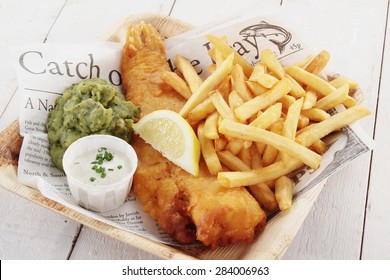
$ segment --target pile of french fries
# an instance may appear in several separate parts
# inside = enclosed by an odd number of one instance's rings
[[[311,56],[296,65],[282,66],[272,50],[266,49],[261,52],[261,60],[253,67],[227,44],[226,38],[206,35],[213,47],[208,53],[215,63],[208,68],[211,73],[204,82],[197,74],[190,61],[177,54],[173,62],[179,71],[164,73],[162,79],[187,100],[180,113],[196,129],[203,157],[210,174],[217,176],[220,184],[226,188],[246,187],[265,210],[269,212],[291,208],[293,193],[293,182],[287,175],[306,165],[314,169],[320,167],[322,154],[326,151],[327,147],[324,137],[370,114],[367,108],[357,105],[355,99],[349,94],[359,87],[355,81],[341,76],[329,82],[319,76],[331,57],[327,51],[323,51],[313,58]],[[334,115],[329,114],[329,110],[342,103],[347,109]]]

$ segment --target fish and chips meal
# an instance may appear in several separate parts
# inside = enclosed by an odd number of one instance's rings
[[[257,233],[265,227],[267,215],[291,207],[293,182],[287,175],[305,165],[315,169],[319,167],[322,153],[326,151],[325,136],[369,114],[369,110],[356,104],[348,92],[356,88],[356,84],[351,80],[341,77],[331,82],[326,81],[318,76],[330,57],[324,51],[308,62],[304,61],[300,65],[282,66],[272,51],[267,49],[261,53],[261,61],[252,67],[226,43],[225,39],[210,35],[206,36],[214,47],[210,51],[210,55],[216,63],[210,66],[210,76],[203,82],[187,59],[177,54],[174,61],[179,73],[172,72],[169,68],[163,42],[157,31],[149,24],[141,23],[129,27],[122,59],[122,70],[126,99],[141,107],[141,120],[153,111],[168,110],[176,112],[190,123],[198,138],[202,155],[199,165],[199,175],[195,177],[173,163],[145,141],[140,137],[135,137],[133,145],[139,157],[139,165],[134,178],[133,190],[144,206],[144,210],[168,233],[181,243],[197,241],[212,248],[238,242],[251,242]],[[331,116],[327,111],[339,104],[346,104],[347,110]],[[152,133],[156,134],[160,127],[154,124]],[[161,129],[168,136],[171,132],[162,125]]]
[[[341,75],[329,81],[322,77],[322,72],[331,57],[327,50],[294,65],[282,65],[272,50],[266,49],[261,52],[260,61],[253,66],[228,45],[226,38],[209,35],[205,36],[213,47],[208,52],[214,63],[208,67],[210,75],[203,80],[186,57],[176,54],[174,59],[175,73],[168,65],[166,51],[161,36],[152,25],[142,22],[135,25],[129,25],[121,62],[121,69],[125,101],[135,105],[120,105],[121,109],[130,112],[98,125],[101,133],[128,133],[130,128],[135,130],[131,143],[138,156],[138,167],[134,175],[132,190],[145,210],[165,232],[182,244],[198,242],[213,249],[238,242],[251,242],[265,228],[268,216],[279,211],[285,211],[292,207],[294,182],[291,175],[301,168],[307,166],[315,170],[321,165],[321,160],[330,143],[331,134],[370,114],[368,109],[358,104],[352,96],[358,87],[356,82]],[[82,112],[93,109],[87,106],[82,110],[76,97],[68,97],[73,102],[63,107]],[[101,115],[113,114],[106,111],[105,104],[95,105]],[[95,125],[85,124],[89,134],[93,134]],[[69,119],[76,126],[83,125],[84,121]],[[102,118],[89,115],[90,120],[94,122]],[[91,94],[96,98],[107,99],[101,94]],[[336,111],[341,104],[346,109]],[[114,122],[122,124],[119,128]]]

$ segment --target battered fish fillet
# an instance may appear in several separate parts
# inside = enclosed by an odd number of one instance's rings
[[[139,137],[135,137],[133,145],[139,158],[139,165],[135,174],[133,184],[133,191],[144,206],[144,210],[154,219],[158,221],[161,228],[181,243],[189,243],[197,240],[212,248],[238,242],[252,242],[256,231],[264,229],[266,221],[266,215],[255,200],[245,188],[226,189],[219,185],[216,177],[210,175],[203,161],[200,164],[200,173],[198,177],[194,177],[169,161],[153,148]],[[122,65],[123,85],[126,92],[126,99],[141,107],[143,116],[155,110],[168,109],[178,112],[186,101],[159,79],[162,71],[169,70],[164,46],[160,36],[153,26],[143,23],[133,26],[129,26],[127,41],[123,50]]]

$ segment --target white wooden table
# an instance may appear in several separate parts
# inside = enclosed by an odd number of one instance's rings
[[[375,150],[356,159],[348,166],[330,178],[304,223],[285,255],[283,259],[390,259],[390,222],[389,215],[390,191],[387,175],[390,170],[390,150],[388,146],[390,139],[390,42],[386,34],[389,0],[329,0],[325,1],[287,0],[220,0],[216,1],[202,0],[148,0],[140,1],[118,0],[109,1],[99,0],[0,0],[0,132],[17,117],[17,80],[7,61],[7,46],[24,43],[97,41],[121,18],[138,13],[155,13],[171,16],[194,25],[201,25],[230,14],[246,6],[251,6],[259,11],[280,5],[291,12],[291,18],[299,29],[300,35],[308,40],[314,51],[326,49],[333,55],[329,67],[358,81],[365,94],[367,106],[371,109],[372,115],[361,122],[366,132],[375,139],[377,146]],[[0,259],[156,259],[152,255],[115,240],[24,199],[0,187]]]

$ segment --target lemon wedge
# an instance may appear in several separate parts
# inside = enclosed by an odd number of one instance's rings
[[[169,110],[157,110],[145,116],[135,124],[133,126],[134,131],[146,142],[150,144],[164,156],[172,162],[194,176],[198,176],[199,172],[200,146],[199,142],[192,128],[186,120],[178,114]]]

